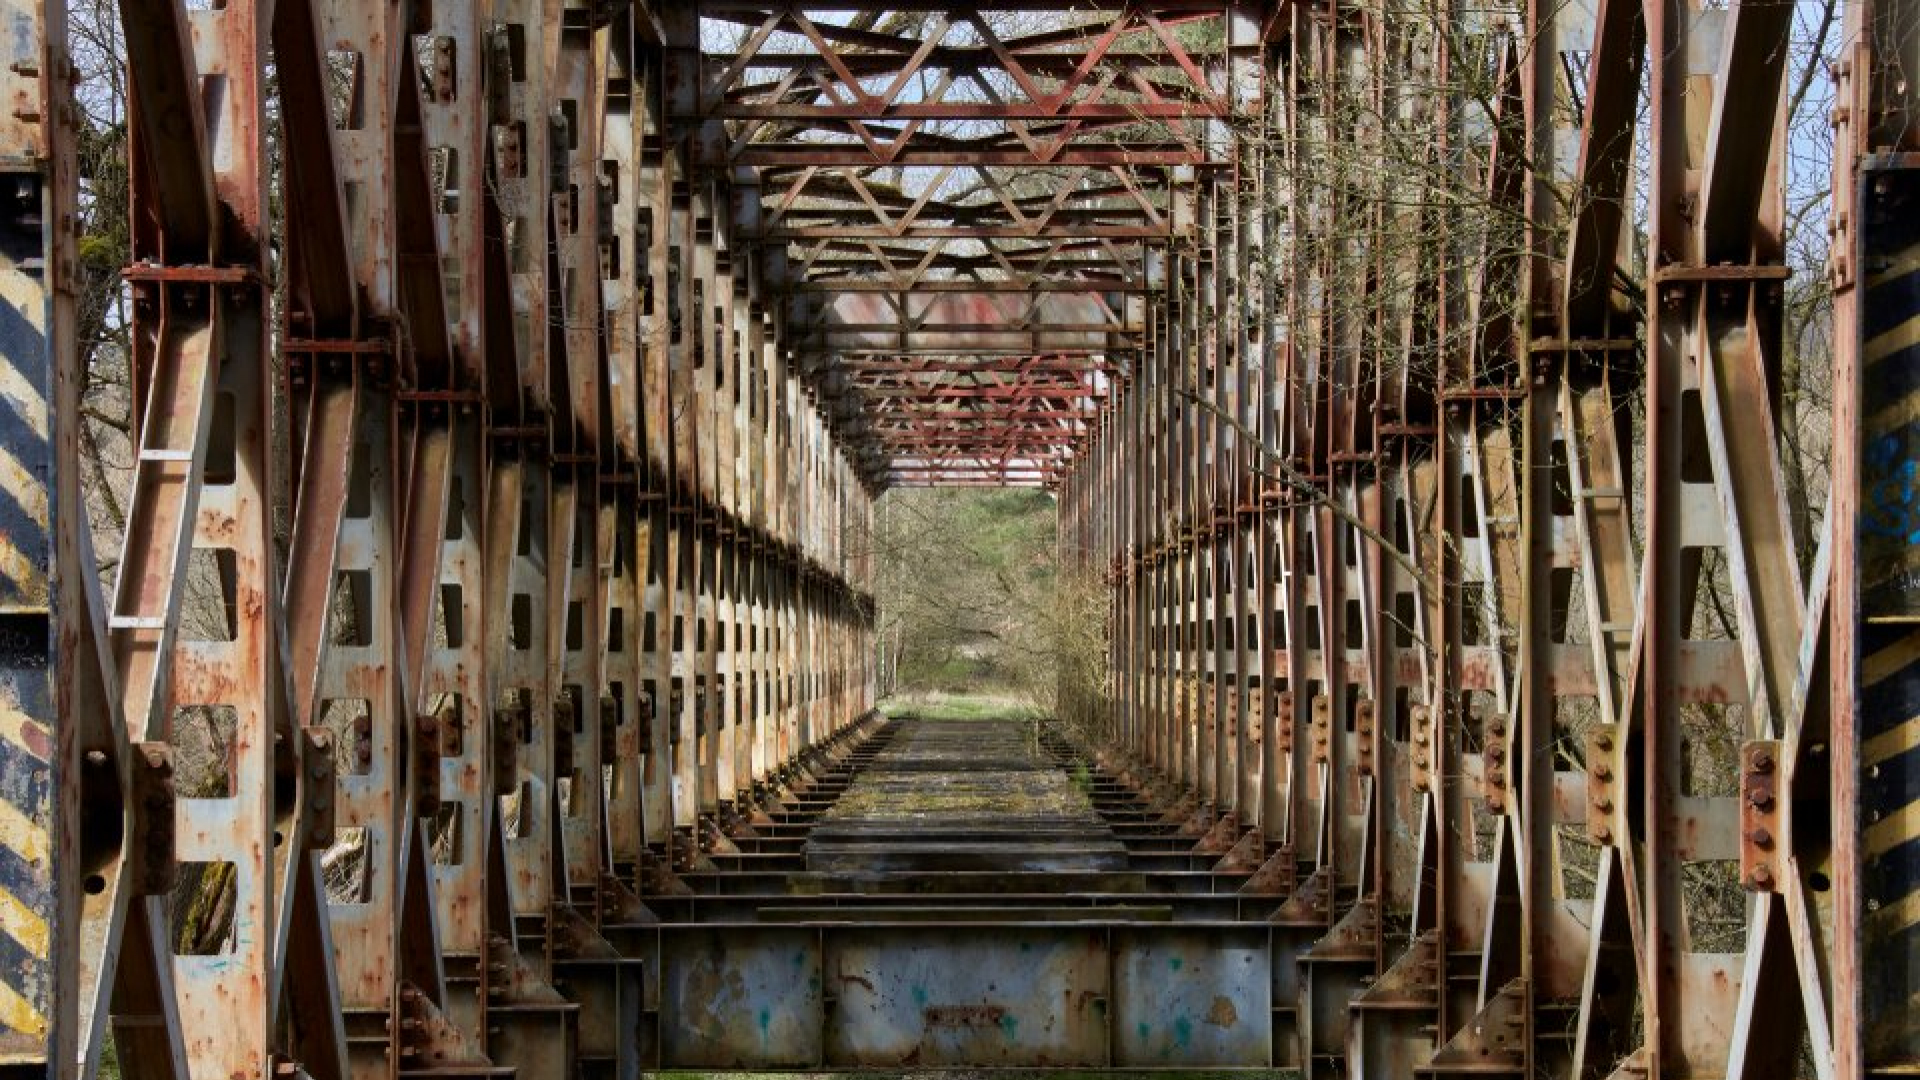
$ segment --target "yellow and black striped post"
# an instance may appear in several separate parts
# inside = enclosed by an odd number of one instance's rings
[[[1913,1010],[1920,999],[1920,164],[1907,154],[1865,159],[1859,175],[1859,474],[1857,524],[1854,718],[1859,839],[1860,1037],[1868,1070],[1920,1067],[1920,1027]]]
[[[0,87],[0,350],[0,1063],[9,1075],[61,1075],[74,1062],[78,936],[77,810],[76,733],[56,711],[63,660],[92,635],[62,632],[59,615],[68,595],[85,595],[80,575],[55,573],[78,567],[84,523],[74,465],[74,434],[55,425],[56,382],[73,350],[72,321],[74,189],[64,5],[5,0],[0,5]]]

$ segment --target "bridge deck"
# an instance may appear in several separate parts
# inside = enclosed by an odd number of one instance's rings
[[[898,719],[863,732],[834,759],[706,856],[705,868],[683,876],[694,895],[647,900],[664,922],[646,935],[658,944],[658,983],[648,994],[659,1037],[653,1059],[660,1067],[708,1069],[997,1067],[1267,1068],[1292,1058],[1284,1033],[1304,932],[1266,882],[1185,820],[1105,772],[1049,726],[1021,720],[946,721]]]
[[[885,873],[1110,871],[1127,869],[1127,848],[1092,807],[1090,781],[1083,771],[1078,786],[1059,762],[1042,751],[1038,727],[1030,721],[1006,720],[910,720],[810,832],[804,850],[808,871],[865,878]]]

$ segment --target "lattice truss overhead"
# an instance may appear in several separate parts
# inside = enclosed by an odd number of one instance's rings
[[[864,12],[858,4],[705,3],[701,76],[672,101],[692,124],[698,160],[733,168],[737,184],[758,194],[736,227],[785,255],[782,289],[797,357],[821,382],[870,476],[893,483],[1052,483],[1061,476],[1109,389],[1140,348],[1147,293],[1170,240],[1191,231],[1191,208],[1182,193],[1197,174],[1225,165],[1230,100],[1252,98],[1259,48],[1244,15],[1230,49],[1230,12],[1215,4],[908,4]]]
[[[1915,0],[1848,3],[1835,77],[1832,285],[1831,497],[1815,535],[1796,535],[1782,459],[1784,164],[1791,5],[1762,3],[1270,4],[1189,0],[834,3],[343,0],[120,0],[129,86],[131,475],[124,527],[93,530],[83,492],[75,92],[65,5],[7,0],[0,141],[0,1058],[9,1075],[91,1079],[110,1036],[127,1080],[629,1080],[645,1068],[1297,1066],[1313,1077],[1884,1078],[1920,1072],[1920,729],[1919,138]],[[926,929],[923,911],[850,888],[778,927],[747,899],[762,830],[842,779],[874,732],[870,532],[876,496],[915,484],[1044,485],[1057,493],[1065,569],[1110,588],[1102,679],[1066,688],[1046,747],[1088,767],[1171,864],[1139,877],[1161,912]],[[896,981],[908,968],[994,974],[1008,1000],[919,1003]],[[1706,736],[1732,749],[1717,786],[1691,773]]]

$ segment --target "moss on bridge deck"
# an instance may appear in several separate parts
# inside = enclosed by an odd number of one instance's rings
[[[939,720],[901,719],[902,730],[817,824],[807,843],[808,869],[841,872],[1106,870],[1126,868],[1126,850],[1094,809],[1081,785],[1042,749],[1035,723],[1024,719]]]

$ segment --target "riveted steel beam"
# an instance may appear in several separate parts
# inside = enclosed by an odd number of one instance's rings
[[[8,463],[0,717],[0,1061],[23,1074],[91,1078],[110,1033],[130,1078],[634,1077],[650,1067],[1259,1064],[1321,1076],[1816,1077],[1861,1080],[1914,1070],[1914,957],[1912,421],[1916,14],[1907,0],[1851,4],[1835,73],[1832,491],[1820,538],[1805,535],[1786,473],[1787,257],[1792,5],[1276,5],[1215,0],[392,5],[336,0],[196,6],[124,0],[131,260],[125,275],[131,423],[124,526],[84,528],[73,89],[63,6],[14,4],[0,130],[0,446]],[[1106,587],[1103,671],[1062,685],[1056,709],[1088,745],[1045,731],[1035,743],[1078,765],[1149,893],[1081,896],[1098,918],[968,920],[995,907],[959,892],[945,913],[853,888],[796,909],[766,871],[873,753],[873,501],[887,486],[1045,487],[1057,501],[1063,575]],[[988,973],[981,1006],[890,998],[929,957]],[[278,123],[279,201],[270,198],[268,118]],[[100,596],[95,540],[119,556]]]
[[[62,635],[59,704],[90,719],[58,728],[60,806],[118,826],[63,843],[50,867],[64,876],[38,967],[23,966],[6,1022],[53,1049],[8,1048],[53,1075],[92,1075],[110,1021],[130,1076],[317,1076],[571,1074],[589,1060],[629,1077],[647,1060],[645,949],[623,933],[651,919],[641,894],[674,894],[726,814],[770,797],[798,760],[871,708],[865,662],[867,556],[853,549],[871,495],[785,356],[786,329],[769,305],[778,269],[733,242],[724,183],[683,169],[684,134],[666,120],[668,43],[688,25],[652,8],[383,7],[333,0],[214,11],[126,5],[134,85],[134,488],[114,592],[88,615],[86,529],[60,557]],[[73,193],[56,126],[18,130],[25,202]],[[286,258],[269,264],[263,117],[273,108],[284,126]],[[20,44],[14,76],[65,92],[64,30],[56,18]],[[77,382],[59,303],[45,303],[54,374],[70,440]],[[49,459],[70,513],[80,474],[77,441]],[[288,282],[278,330],[267,325],[273,272]],[[285,581],[276,574],[273,521],[289,522]],[[283,487],[271,472],[282,441],[294,466]]]
[[[1243,168],[1244,202],[1193,188],[1194,248],[1174,246],[1143,349],[1061,483],[1062,555],[1113,587],[1108,682],[1067,705],[1118,743],[1113,759],[1167,787],[1170,818],[1198,833],[1236,807],[1266,862],[1247,885],[1286,898],[1272,922],[1296,927],[1299,1062],[1315,1075],[1762,1075],[1810,1047],[1841,1076],[1905,1061],[1884,996],[1861,993],[1843,943],[1886,940],[1885,877],[1827,896],[1829,565],[1792,534],[1776,430],[1779,341],[1783,13],[1601,4],[1590,10],[1524,8],[1525,35],[1464,14],[1490,93],[1473,103],[1423,98],[1453,30],[1389,8],[1268,20],[1268,149]],[[1433,110],[1437,150],[1477,161],[1477,202],[1523,226],[1514,245],[1402,190],[1372,205],[1307,186],[1320,140],[1351,141],[1364,156],[1384,136],[1364,120],[1382,100]],[[1651,73],[1654,265],[1637,306],[1623,289],[1635,89]],[[1845,220],[1896,233],[1844,191],[1858,163],[1893,205],[1899,176],[1866,155],[1837,164]],[[1710,788],[1686,763],[1706,727],[1741,751]],[[1832,762],[1850,847],[1862,761]],[[1867,701],[1869,678],[1899,683],[1897,665],[1834,670],[1834,686]],[[1904,138],[1900,110],[1857,96],[1842,124],[1894,118],[1884,150]],[[1635,469],[1634,395],[1645,393],[1651,454]],[[1341,276],[1364,266],[1370,291],[1359,305],[1338,300]],[[1908,41],[1911,18],[1882,12],[1877,46]],[[1433,262],[1420,241],[1469,245],[1465,265]],[[1832,579],[1890,581],[1892,555]],[[1841,319],[1856,318],[1844,226]],[[1836,499],[1837,520],[1872,527],[1872,512]],[[1736,933],[1717,933],[1707,910],[1737,907]],[[1701,632],[1704,605],[1722,604],[1719,632]],[[1634,330],[1642,305],[1650,320],[1646,358]],[[1268,255],[1265,266],[1231,253],[1245,243]],[[1250,389],[1235,359],[1263,361]]]

